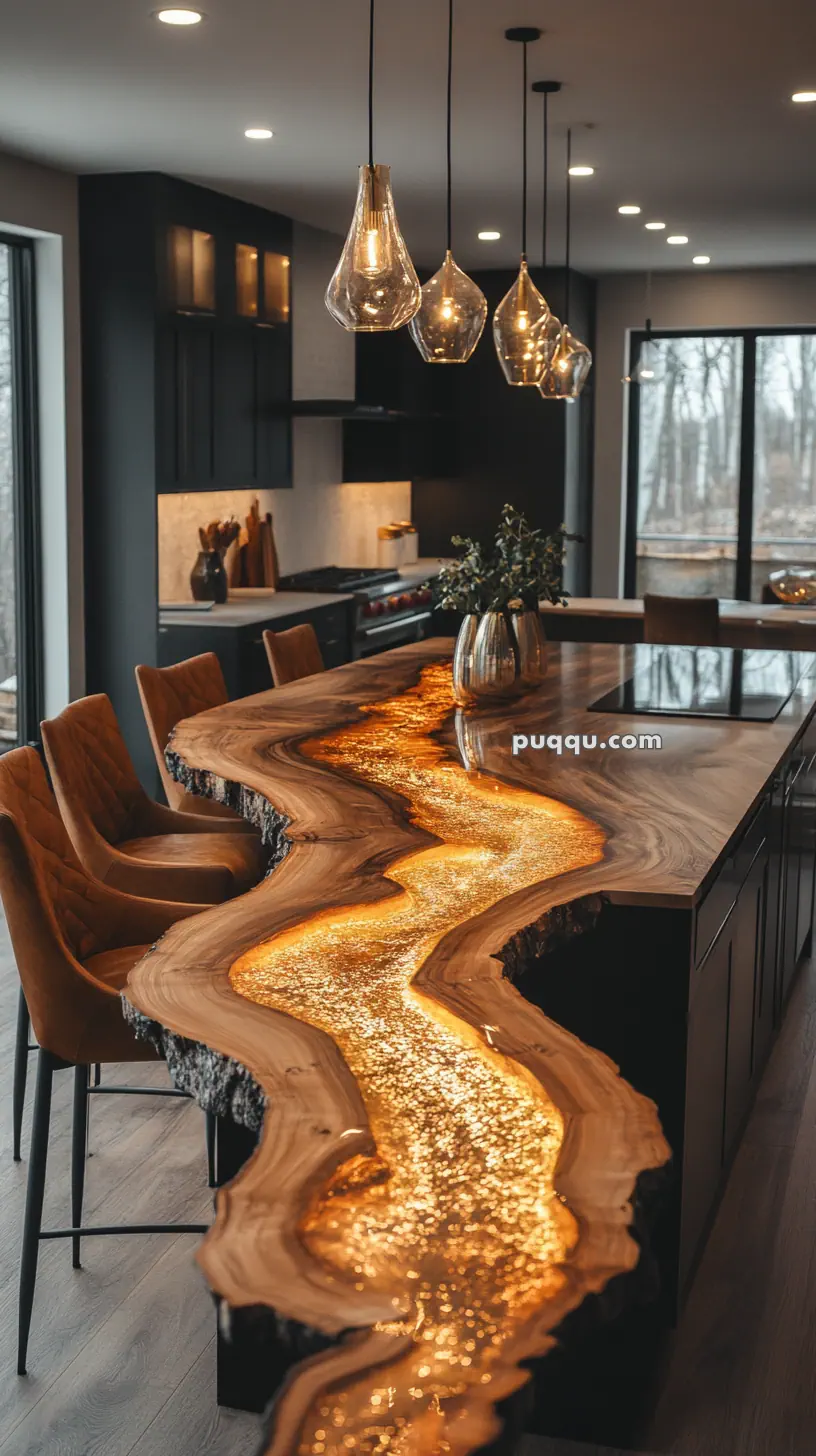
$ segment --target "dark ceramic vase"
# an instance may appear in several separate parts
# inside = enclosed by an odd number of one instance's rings
[[[218,604],[223,604],[227,602],[228,588],[227,576],[220,551],[200,551],[190,576],[190,582],[193,599],[197,601],[212,601]]]

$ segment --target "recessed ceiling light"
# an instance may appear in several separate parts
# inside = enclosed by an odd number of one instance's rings
[[[633,204],[628,204],[619,206],[618,213],[622,215],[637,215],[641,213],[641,207]]]
[[[816,102],[816,91],[800,91],[792,94],[791,99],[794,103],[805,104]]]
[[[666,240],[669,245],[683,245],[687,244],[689,240],[687,236],[683,235],[671,235]]]
[[[693,264],[700,266],[708,265],[711,260],[709,255],[695,255],[692,260]]]
[[[188,8],[166,8],[154,12],[156,19],[162,23],[175,26],[195,26],[203,20],[203,13],[197,10]]]
[[[582,165],[576,165],[569,168],[570,175],[577,177],[586,177],[594,175],[595,170],[594,167]]]
[[[501,238],[501,234],[499,231],[491,230],[485,230],[478,233],[478,240],[485,242],[492,242],[497,241]]]
[[[650,221],[644,225],[646,230],[655,231],[660,231],[665,230],[666,226],[665,222],[659,221]]]
[[[273,138],[273,132],[271,129],[260,127],[247,128],[244,134],[246,138],[253,140],[267,140]]]

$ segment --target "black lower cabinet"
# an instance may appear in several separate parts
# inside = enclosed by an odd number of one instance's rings
[[[159,666],[168,666],[200,653],[214,651],[219,659],[230,699],[235,699],[268,690],[273,685],[263,640],[263,630],[283,631],[306,622],[314,626],[326,669],[342,665],[351,659],[351,628],[350,603],[340,602],[336,605],[329,605],[241,627],[213,626],[204,622],[190,626],[162,623],[159,629]]]

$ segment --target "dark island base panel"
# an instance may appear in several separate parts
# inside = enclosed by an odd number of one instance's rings
[[[485,1449],[486,1456],[513,1456],[525,1432],[624,1445],[638,1438],[646,1413],[651,1412],[655,1357],[666,1322],[660,1299],[661,1279],[651,1246],[653,1225],[658,1231],[673,1179],[670,1167],[640,1174],[633,1203],[633,1233],[642,1251],[633,1273],[613,1279],[599,1295],[590,1295],[557,1331],[558,1347],[544,1359],[531,1362],[531,1381],[497,1407],[503,1424],[502,1434]],[[266,1107],[262,1091],[246,1068],[212,1049],[179,1036],[139,1012],[124,999],[125,1016],[139,1037],[153,1045],[166,1061],[173,1083],[218,1117],[216,1165],[218,1187],[231,1181],[256,1150]],[[274,1400],[293,1366],[339,1341],[261,1305],[232,1310],[217,1294],[217,1403],[224,1407],[274,1417]],[[516,933],[500,953],[505,975],[548,1014],[546,987],[562,979],[581,941],[594,948],[582,956],[583,963],[594,959],[598,924],[608,909],[597,894],[552,908],[540,922]],[[202,771],[192,770],[168,748],[170,769],[188,792],[214,798],[238,811],[259,827],[271,856],[268,874],[287,854],[286,821],[261,795]]]

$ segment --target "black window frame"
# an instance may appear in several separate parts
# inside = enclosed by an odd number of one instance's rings
[[[36,267],[34,239],[0,231],[0,245],[8,247],[12,377],[12,432],[15,589],[17,705],[17,743],[38,742],[40,725],[44,712],[44,688],[39,433],[36,313]]]
[[[761,337],[816,335],[816,326],[790,326],[739,328],[653,329],[649,335],[643,330],[630,333],[628,421],[624,547],[624,598],[634,598],[636,594],[637,501],[639,466],[640,385],[634,377],[642,348],[647,339],[741,338],[743,342],[743,362],[738,493],[737,548],[734,599],[750,601],[751,597],[756,401],[756,341]]]

